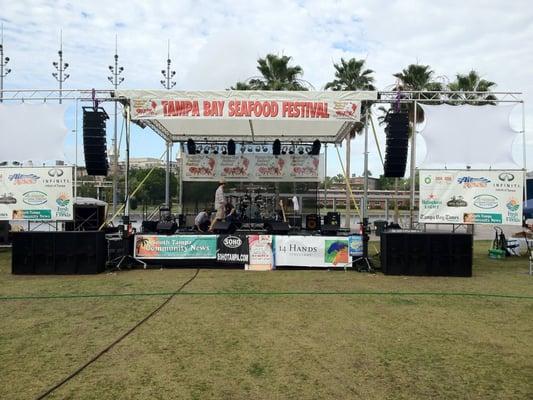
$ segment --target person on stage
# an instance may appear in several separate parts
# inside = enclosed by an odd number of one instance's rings
[[[226,204],[224,193],[224,187],[225,183],[224,179],[219,180],[219,185],[215,193],[215,199],[214,203],[216,211],[216,215],[211,224],[209,231],[212,232],[215,223],[219,220],[224,220],[225,216],[225,202]]]
[[[210,220],[210,215],[208,212],[207,208],[204,208],[195,218],[195,228],[200,232],[207,232],[210,226],[211,221]]]

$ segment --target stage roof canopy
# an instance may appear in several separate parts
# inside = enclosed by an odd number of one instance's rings
[[[278,138],[283,141],[308,142],[318,139],[324,142],[340,142],[361,118],[361,100],[377,100],[377,92],[373,91],[230,91],[179,91],[157,90],[117,90],[116,96],[131,105],[131,120],[141,126],[149,126],[166,140],[178,142],[192,138],[196,140],[225,141],[231,138],[237,141],[271,141]]]

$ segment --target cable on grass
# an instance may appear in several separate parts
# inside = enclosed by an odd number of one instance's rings
[[[182,290],[198,276],[200,269],[197,269],[194,275],[184,283],[166,299],[156,308],[145,317],[126,332],[113,342],[80,367],[66,377],[58,383],[53,386],[37,397],[36,400],[40,400],[45,398],[54,391],[72,379],[110,350],[133,332],[158,312],[167,304]]]

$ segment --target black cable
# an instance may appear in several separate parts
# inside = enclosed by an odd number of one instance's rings
[[[196,278],[200,271],[198,268],[194,275],[184,283],[164,301],[144,318],[113,342],[101,351],[91,359],[59,382],[37,397],[36,400],[40,400],[43,399],[83,371],[86,368],[97,360],[134,331],[159,311],[182,290],[191,282]]]

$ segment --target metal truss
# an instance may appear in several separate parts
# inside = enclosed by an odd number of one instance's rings
[[[378,92],[378,99],[372,103],[389,103],[393,102],[410,103],[414,101],[418,101],[426,103],[457,103],[464,104],[473,103],[478,104],[483,102],[490,103],[519,103],[523,102],[522,96],[522,92],[491,92],[469,91],[448,91],[382,91]]]
[[[65,89],[61,90],[55,89],[50,90],[40,89],[7,89],[2,91],[4,101],[9,102],[36,102],[59,101],[59,99],[66,101],[74,101],[78,100],[83,101],[92,101],[94,92],[94,98],[100,102],[107,101],[117,101],[119,100],[114,98],[114,90],[80,89]]]

